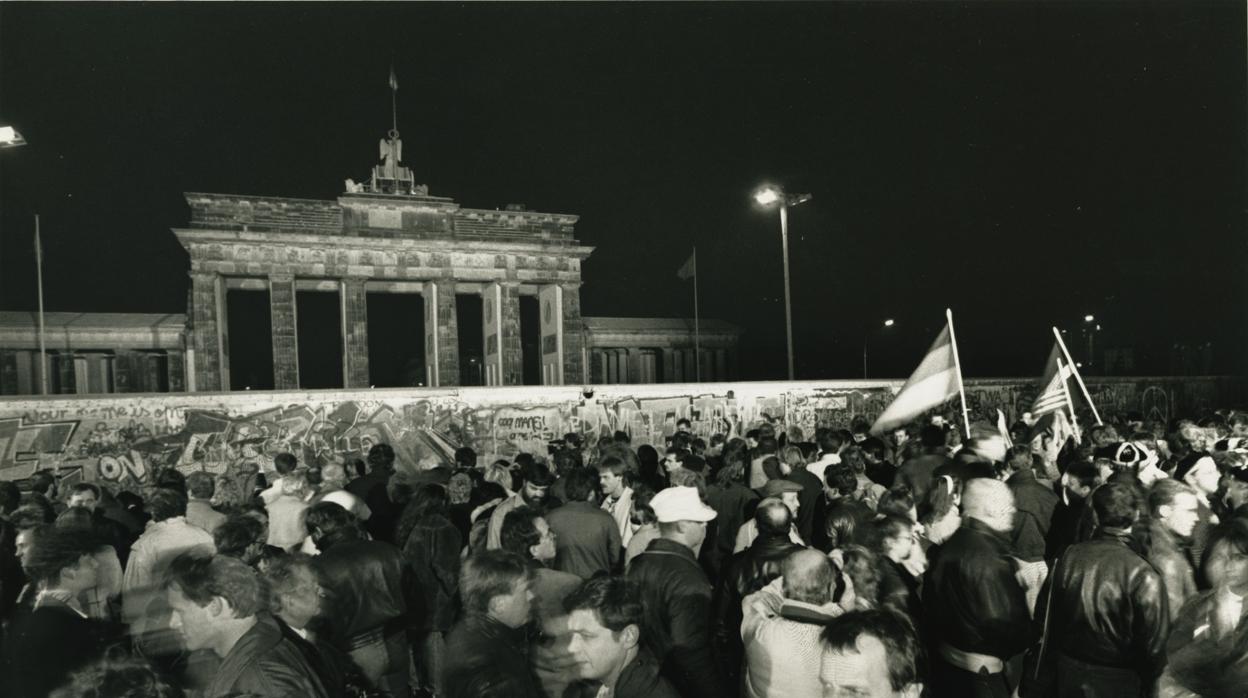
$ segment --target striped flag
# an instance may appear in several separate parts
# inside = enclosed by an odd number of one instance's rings
[[[1067,407],[1067,395],[1072,400],[1076,399],[1077,391],[1071,391],[1069,383],[1074,374],[1075,367],[1061,361],[1060,347],[1055,343],[1047,359],[1041,382],[1042,390],[1033,403],[1030,411],[1034,418],[1039,418],[1054,411]]]
[[[687,280],[696,275],[696,247],[690,257],[677,272],[677,276],[682,280]]]
[[[870,431],[873,435],[882,434],[907,423],[920,416],[925,412],[944,403],[960,393],[960,376],[956,362],[950,325],[946,324],[924,358],[893,400],[875,422]]]

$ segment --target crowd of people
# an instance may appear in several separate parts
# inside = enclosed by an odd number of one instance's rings
[[[25,490],[0,482],[0,694],[25,698],[103,696],[359,696],[671,698],[865,696],[1231,697],[1248,695],[1248,414],[1219,412],[1170,424],[1127,413],[1062,444],[1027,417],[1002,434],[996,426],[961,430],[934,419],[875,437],[865,422],[808,435],[764,421],[745,434],[699,438],[682,419],[660,451],[621,432],[592,441],[570,433],[547,451],[484,464],[470,448],[458,449],[453,461],[398,462],[390,445],[375,445],[364,461],[304,464],[288,452],[274,455],[271,470],[242,488],[206,472],[159,471],[145,486],[120,491],[85,481],[62,489],[53,473],[36,471]]]

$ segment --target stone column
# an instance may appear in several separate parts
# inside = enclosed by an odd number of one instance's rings
[[[629,383],[643,383],[642,357],[642,352],[640,348],[633,347],[628,350],[628,371],[630,379]]]
[[[590,357],[591,369],[591,377],[590,379],[592,384],[601,385],[607,383],[604,357],[602,349],[594,349],[591,353]]]
[[[114,354],[113,365],[113,373],[114,393],[125,393],[138,392],[137,387],[138,380],[135,374],[136,365],[135,358],[135,352],[127,350],[119,350]]]
[[[584,379],[584,371],[582,349],[584,324],[582,320],[579,291],[580,284],[561,284],[562,294],[563,383],[573,385],[582,383]]]
[[[56,369],[59,379],[59,389],[57,392],[61,394],[75,394],[77,391],[75,365],[75,357],[73,353],[69,352],[60,352],[56,354]]]
[[[503,379],[502,385],[523,385],[523,349],[521,339],[521,327],[519,293],[519,286],[515,284],[500,284],[501,308],[499,320],[500,326]]]
[[[367,388],[370,384],[368,344],[367,299],[364,278],[346,278],[341,281],[340,292],[343,350],[343,384],[345,388]]]
[[[665,347],[661,349],[662,359],[662,378],[661,382],[668,383],[676,382],[675,377],[676,369],[674,351],[669,347]]]
[[[225,290],[223,279],[215,273],[191,272],[191,306],[188,310],[191,317],[193,346],[195,351],[196,390],[201,391],[221,391],[230,389],[229,376],[228,345],[226,333],[227,320],[226,315]]]
[[[457,321],[455,299],[455,284],[453,280],[426,281],[422,294],[425,308],[426,360],[426,383],[428,387],[455,386],[459,384],[459,367]]]
[[[18,395],[18,377],[16,355],[14,351],[8,350],[0,350],[0,395]]]
[[[169,350],[167,353],[167,381],[169,392],[173,393],[180,392],[185,392],[186,388],[185,381],[185,365],[184,352],[180,349],[176,350]]]
[[[294,277],[290,275],[273,275],[269,277],[274,388],[278,390],[293,390],[299,388],[299,379],[296,294]]]

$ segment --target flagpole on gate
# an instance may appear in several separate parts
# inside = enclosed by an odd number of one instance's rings
[[[695,373],[697,382],[701,382],[700,363],[700,336],[699,319],[698,296],[697,270],[696,253],[696,245],[693,248],[693,277],[695,321]]]
[[[1082,443],[1081,433],[1078,425],[1073,402],[1065,380],[1063,376],[1064,365],[1061,359],[1057,358],[1058,375],[1061,380],[1063,394],[1071,416],[1071,424],[1074,431],[1077,442]]]
[[[1103,424],[1102,420],[1096,408],[1071,356],[1062,338],[1059,330],[1054,326],[1052,330],[1071,370],[1096,420],[1098,426]],[[1074,412],[1072,407],[1072,419]]]
[[[41,394],[48,395],[48,374],[46,356],[46,342],[42,274],[42,255],[40,231],[40,219],[39,214],[35,214],[35,251],[37,266],[38,309],[39,345],[40,356]]]
[[[969,419],[959,358],[951,310],[946,308],[947,321],[950,334],[950,339],[954,362],[958,380],[958,387],[964,420],[965,432],[968,439],[970,438]]]

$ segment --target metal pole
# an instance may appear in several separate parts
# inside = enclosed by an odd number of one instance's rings
[[[792,332],[791,303],[787,224],[787,202],[781,200],[780,214],[782,241],[785,294],[785,304],[787,351],[788,380],[794,381],[794,358]]]
[[[35,213],[35,233],[37,268],[39,338],[40,354],[41,395],[48,395],[48,375],[46,353],[46,344],[42,272],[42,255],[40,229],[40,216]]]
[[[700,363],[700,333],[699,318],[698,297],[697,274],[696,245],[693,249],[693,253],[694,267],[693,272],[695,334],[695,370],[696,382],[701,382]]]

